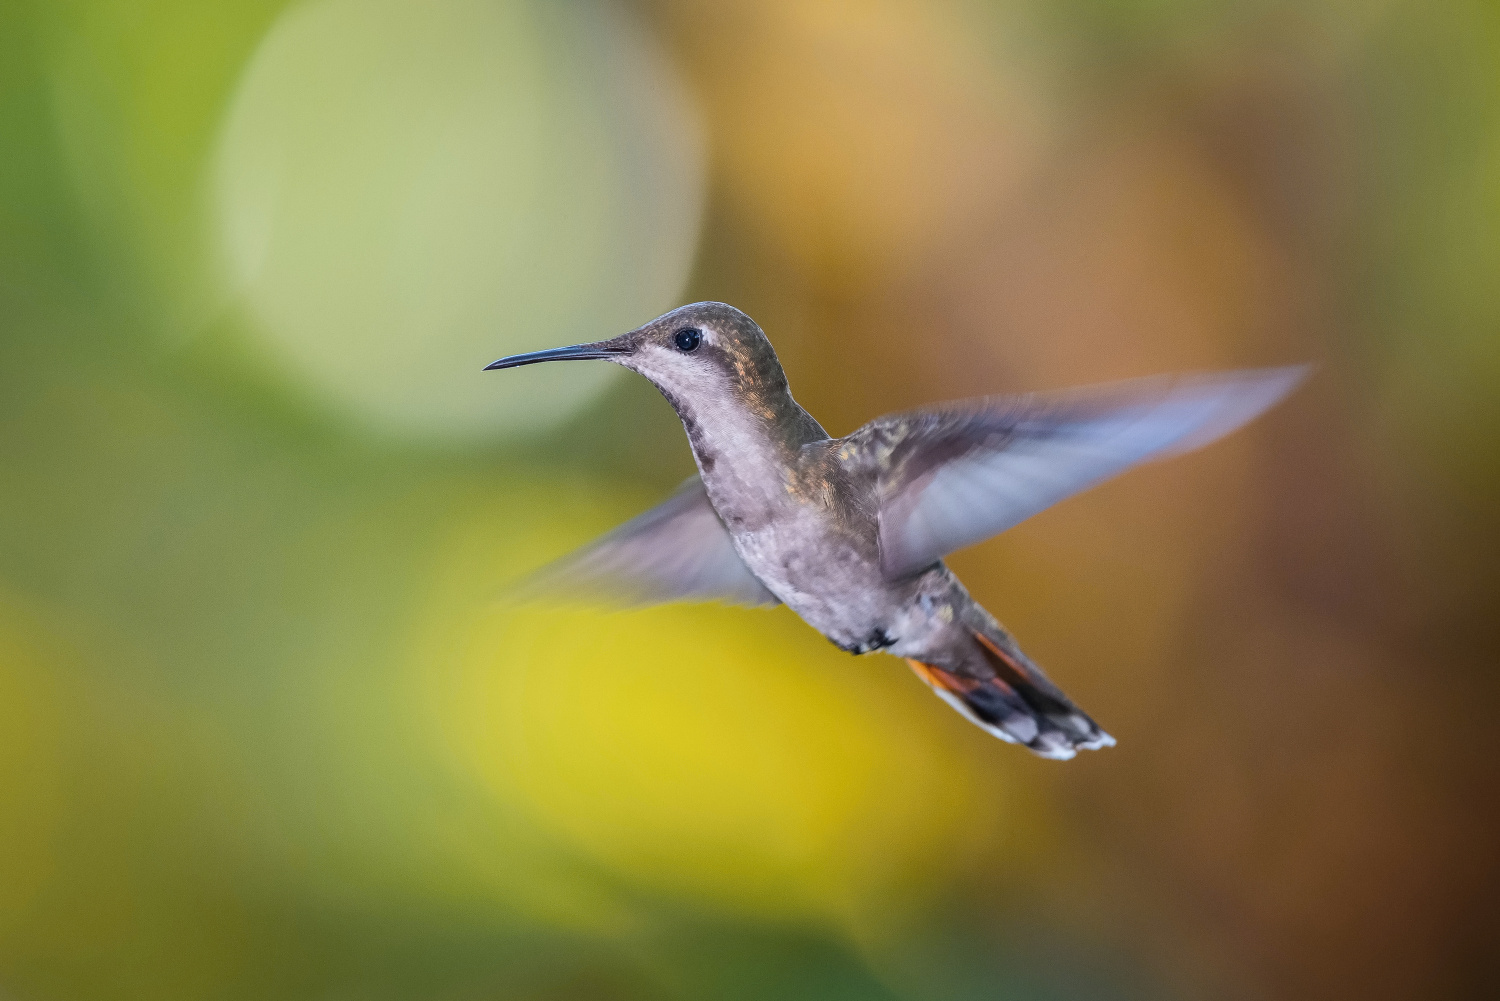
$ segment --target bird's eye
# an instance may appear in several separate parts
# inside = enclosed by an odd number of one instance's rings
[[[697,349],[701,342],[703,336],[699,330],[692,328],[686,328],[677,332],[674,339],[676,347],[684,353],[691,352]]]

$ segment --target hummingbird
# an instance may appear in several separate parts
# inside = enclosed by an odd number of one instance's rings
[[[1142,379],[1062,392],[978,398],[876,418],[845,437],[834,438],[794,400],[772,344],[751,317],[724,302],[685,305],[612,339],[509,356],[485,366],[489,371],[568,359],[616,363],[649,379],[673,408],[685,430],[698,471],[668,499],[532,576],[532,592],[599,597],[635,606],[674,601],[715,601],[752,606],[786,605],[840,649],[856,655],[878,651],[904,658],[937,695],[988,733],[1050,759],[1070,759],[1079,751],[1113,746],[1115,741],[1061,691],[943,562],[947,554],[998,534],[1050,506],[1142,462],[1177,455],[1209,443],[1248,422],[1284,396],[1306,373],[1300,366]]]

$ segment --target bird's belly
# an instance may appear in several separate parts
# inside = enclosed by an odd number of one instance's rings
[[[883,577],[873,539],[867,543],[825,529],[813,519],[798,519],[746,533],[735,540],[743,560],[768,589],[805,621],[841,648],[858,653],[890,648],[894,652],[917,633],[926,633],[925,621],[928,617],[913,606],[918,599],[916,581],[892,582]]]

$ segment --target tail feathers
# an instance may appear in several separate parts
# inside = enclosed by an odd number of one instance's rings
[[[1041,757],[1060,760],[1071,759],[1079,749],[1092,750],[1115,745],[1115,740],[1096,725],[1038,670],[1018,655],[1003,651],[1000,645],[977,631],[975,635],[995,676],[982,679],[959,674],[916,660],[908,661],[918,675],[932,687],[937,694],[974,723],[1003,740],[1023,745]]]

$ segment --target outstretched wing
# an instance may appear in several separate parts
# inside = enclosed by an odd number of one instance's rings
[[[1209,443],[1248,422],[1280,399],[1305,375],[1306,366],[1145,379],[1055,394],[987,398],[877,419],[851,435],[849,440],[877,469],[880,541],[883,572],[892,579],[921,569],[953,551],[996,535],[1054,504],[1144,461],[1181,453]]]
[[[702,602],[713,601],[753,606],[778,604],[778,600],[751,572],[734,549],[730,535],[712,507],[700,478],[695,475],[667,500],[570,555],[548,565],[522,583],[518,592],[524,597],[581,598],[634,607],[676,601]]]

